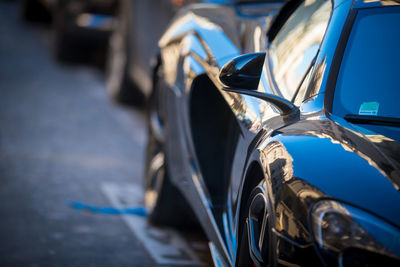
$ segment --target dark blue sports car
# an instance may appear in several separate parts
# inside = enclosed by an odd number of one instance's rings
[[[146,203],[150,210],[150,221],[157,224],[182,225],[200,224],[207,236],[215,265],[222,266],[400,266],[400,67],[400,5],[398,1],[358,0],[295,0],[287,3],[278,11],[280,4],[260,1],[192,5],[178,13],[158,44],[160,52],[155,66],[149,112],[149,133],[146,172]]]

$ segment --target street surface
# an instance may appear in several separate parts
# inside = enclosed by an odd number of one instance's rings
[[[163,266],[209,264],[207,243],[196,235],[189,237],[170,229],[158,229],[148,226],[144,217],[139,214],[143,211],[141,201],[145,143],[146,139],[146,125],[143,112],[121,107],[111,102],[107,96],[102,72],[89,66],[60,64],[53,60],[51,28],[42,25],[28,24],[21,20],[16,2],[0,2],[0,212],[0,266]],[[163,242],[157,243],[155,236]]]

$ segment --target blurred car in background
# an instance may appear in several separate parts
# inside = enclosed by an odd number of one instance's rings
[[[106,63],[106,78],[107,86],[110,96],[118,102],[127,104],[142,105],[149,94],[151,90],[154,65],[156,61],[154,57],[157,53],[158,46],[157,45],[158,41],[175,14],[181,8],[190,4],[201,2],[206,2],[199,0],[148,0],[144,1],[138,0],[119,0],[119,5],[116,14],[116,21],[110,41],[108,53],[108,59]]]
[[[47,22],[47,23],[51,21],[50,4],[45,1],[47,0],[20,0],[21,8],[20,6],[21,14],[22,18],[26,21],[33,22]],[[54,0],[50,0],[48,1],[52,1]]]
[[[210,250],[216,266],[400,266],[400,110],[397,102],[400,97],[398,67],[400,60],[400,3],[396,1],[362,0],[291,0],[274,17],[277,7],[269,2],[221,4],[202,4],[189,6],[176,16],[158,43],[160,55],[154,70],[154,85],[149,100],[145,203],[149,211],[148,219],[155,224],[179,226],[194,224],[193,218],[197,218],[209,240]]]
[[[117,5],[117,0],[89,0],[85,1],[81,0],[22,0],[21,7],[23,17],[28,20],[36,20],[49,14],[52,20],[55,36],[55,54],[58,59],[63,61],[90,60],[94,56],[98,56],[105,59],[105,53],[114,20],[114,16]],[[98,51],[103,54],[96,55]]]

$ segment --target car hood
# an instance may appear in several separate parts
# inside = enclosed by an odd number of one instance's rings
[[[400,145],[397,141],[370,130],[366,131],[347,122],[339,123],[326,119],[318,119],[316,120],[305,120],[289,126],[279,131],[279,138],[291,156],[294,177],[301,179],[316,188],[323,193],[322,197],[331,197],[364,209],[395,224],[400,227],[400,211],[399,207],[400,201]]]

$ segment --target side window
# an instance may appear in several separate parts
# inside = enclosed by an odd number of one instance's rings
[[[269,57],[273,76],[280,92],[285,99],[292,99],[294,94],[313,59],[317,53],[327,27],[332,9],[332,5],[330,0],[304,0],[287,20],[270,44],[269,51]]]

